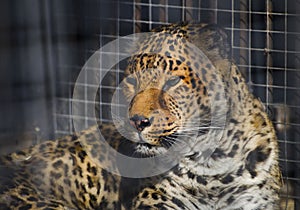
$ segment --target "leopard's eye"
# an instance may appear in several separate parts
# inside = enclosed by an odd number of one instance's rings
[[[126,80],[126,82],[134,86],[136,86],[137,82],[136,78],[132,77],[127,77]]]
[[[167,82],[166,80],[165,86],[168,87],[172,87],[176,85],[180,81],[180,77],[178,76],[172,76]]]

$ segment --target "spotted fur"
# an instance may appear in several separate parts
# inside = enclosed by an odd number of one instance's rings
[[[127,76],[123,84],[124,94],[129,101],[128,116],[124,126],[130,126],[130,136],[137,141],[132,144],[119,134],[113,125],[102,123],[100,128],[112,146],[121,152],[130,155],[149,157],[166,153],[171,146],[180,145],[182,158],[171,170],[153,177],[134,179],[117,176],[103,169],[108,166],[116,167],[115,159],[107,159],[105,150],[101,142],[97,141],[98,125],[77,134],[53,141],[49,141],[25,150],[1,158],[3,170],[0,195],[0,207],[15,209],[200,209],[204,210],[225,209],[253,210],[258,209],[279,209],[280,171],[278,165],[278,147],[274,129],[264,110],[262,103],[251,94],[237,67],[231,59],[226,33],[216,26],[203,24],[174,24],[155,29],[153,34],[140,42],[133,51],[126,72]],[[214,128],[219,137],[210,135]],[[220,127],[214,127],[212,117]],[[225,116],[217,115],[222,112]]]

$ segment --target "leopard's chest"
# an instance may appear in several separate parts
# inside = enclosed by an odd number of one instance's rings
[[[236,177],[232,174],[228,174],[223,176],[205,176],[197,175],[190,173],[188,173],[183,175],[173,174],[163,180],[160,184],[167,192],[167,197],[171,200],[180,200],[180,206],[177,207],[177,209],[205,209],[209,210],[222,209],[243,209],[243,205],[247,205],[247,200],[257,200],[256,204],[259,208],[259,206],[264,205],[259,203],[261,199],[259,196],[260,191],[257,187],[249,186],[243,184],[243,177]]]

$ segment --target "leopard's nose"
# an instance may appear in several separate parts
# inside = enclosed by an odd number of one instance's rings
[[[134,115],[134,116],[130,118],[130,123],[136,130],[140,131],[140,132],[144,130],[144,128],[148,127],[152,124],[151,123],[149,119],[143,116],[138,115]]]

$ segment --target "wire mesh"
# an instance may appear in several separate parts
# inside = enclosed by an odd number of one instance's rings
[[[55,10],[55,28],[58,39],[56,48],[58,64],[56,74],[56,96],[55,131],[58,136],[72,132],[71,104],[72,90],[76,77],[84,63],[95,50],[120,36],[135,33],[148,31],[160,25],[184,21],[189,21],[217,23],[226,29],[231,38],[232,55],[245,77],[251,90],[265,104],[274,123],[277,132],[280,149],[280,162],[283,173],[283,178],[286,185],[286,192],[282,192],[282,197],[286,198],[282,208],[293,209],[300,209],[300,70],[300,18],[299,20],[300,2],[292,0],[267,0],[263,1],[243,0],[238,1],[232,0],[125,0],[119,1],[103,0],[99,1],[89,0],[75,3],[66,1],[62,2],[55,1],[52,6]],[[122,77],[125,63],[115,66],[113,73],[100,89],[100,95],[99,106],[106,107],[99,112],[100,120],[109,120],[107,113],[110,103],[106,93],[113,90]]]

